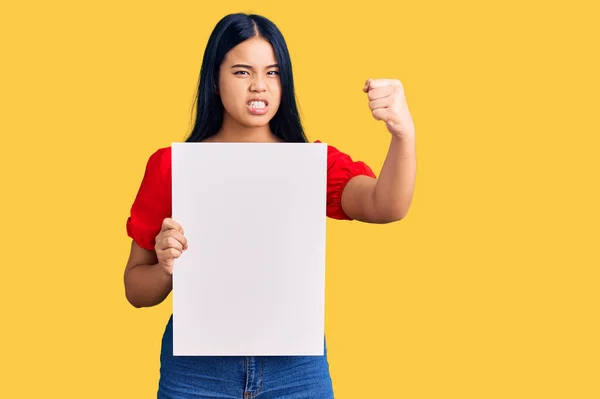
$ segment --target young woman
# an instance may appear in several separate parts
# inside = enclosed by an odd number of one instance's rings
[[[307,142],[296,107],[291,61],[285,41],[278,28],[269,20],[259,15],[239,13],[225,16],[215,27],[209,39],[204,55],[198,89],[196,122],[187,142]],[[412,199],[416,170],[415,143],[415,128],[405,100],[402,85],[398,80],[368,79],[363,89],[369,99],[369,107],[375,119],[384,121],[391,138],[388,153],[378,179],[367,165],[328,145],[327,195],[327,216],[335,219],[356,220],[369,223],[387,223],[400,220],[406,215]],[[158,398],[201,398],[318,399],[334,398],[327,359],[326,342],[324,356],[254,356],[238,357],[172,356],[172,319],[172,315],[163,334]],[[128,236],[132,238],[131,250],[124,274],[125,292],[128,300],[135,308],[159,305],[172,290],[172,277],[174,262],[188,246],[183,226],[171,218],[171,150],[167,146],[156,151],[149,158],[143,179],[126,224]]]

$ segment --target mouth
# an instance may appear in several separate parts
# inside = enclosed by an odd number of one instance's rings
[[[253,106],[259,108],[264,107],[268,105],[268,101],[264,99],[250,99],[247,104],[250,106]]]
[[[247,106],[252,114],[259,115],[265,114],[267,110],[268,106],[268,101],[265,100],[253,99],[247,102]]]

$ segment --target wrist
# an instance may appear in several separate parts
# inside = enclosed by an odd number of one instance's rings
[[[410,133],[406,133],[392,134],[392,140],[396,142],[405,143],[414,143],[415,141],[415,136],[414,132],[408,132]]]

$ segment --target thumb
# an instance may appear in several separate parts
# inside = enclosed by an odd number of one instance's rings
[[[370,85],[372,79],[368,79],[365,83],[365,84],[363,88],[363,92],[367,93],[369,91]]]

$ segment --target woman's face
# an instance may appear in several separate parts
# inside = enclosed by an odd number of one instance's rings
[[[281,95],[281,85],[276,58],[271,44],[263,38],[254,37],[237,45],[227,53],[220,67],[218,91],[225,109],[224,120],[232,119],[239,124],[250,127],[260,127],[268,124],[279,108]]]

